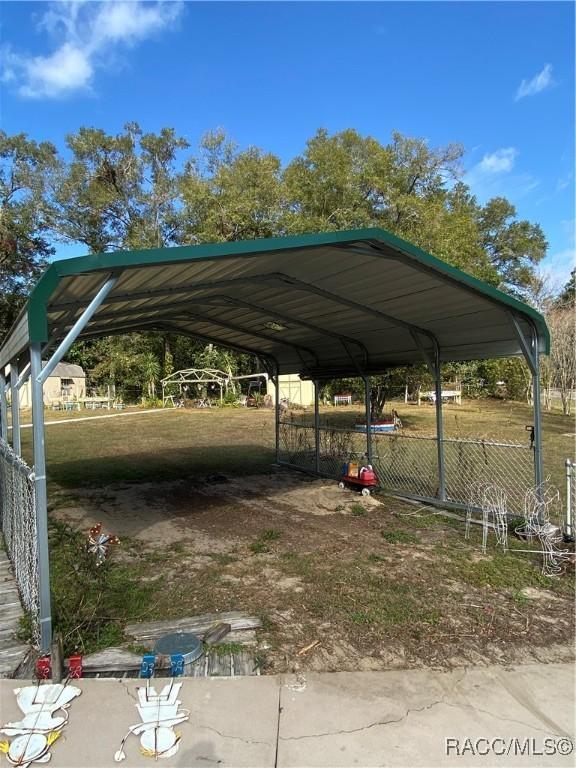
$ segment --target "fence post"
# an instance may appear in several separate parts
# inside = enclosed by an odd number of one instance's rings
[[[435,343],[434,365],[435,387],[436,430],[438,459],[439,499],[443,502],[446,498],[445,475],[443,432],[442,399],[442,392],[441,369],[439,344]]]
[[[6,393],[6,381],[4,371],[0,371],[0,436],[4,441],[8,442],[7,406]]]
[[[542,484],[544,479],[543,472],[542,441],[541,418],[540,366],[539,361],[539,342],[537,333],[534,325],[532,328],[532,344],[533,366],[532,374],[533,396],[534,428],[534,451],[535,473],[535,482],[538,494],[542,495]]]
[[[277,464],[280,460],[280,394],[279,371],[279,366],[276,364],[274,381],[275,391],[275,455]]]
[[[564,540],[568,543],[574,541],[573,522],[572,497],[572,488],[574,481],[574,464],[569,458],[565,460],[566,474],[566,504],[565,527]]]
[[[366,435],[366,449],[368,464],[372,464],[372,436],[371,413],[371,381],[370,377],[366,376],[364,377],[365,399],[365,413]]]
[[[10,377],[11,399],[12,431],[12,444],[14,452],[21,457],[21,445],[20,422],[18,381],[19,374],[17,361],[10,362]]]
[[[39,599],[40,643],[42,652],[48,652],[50,648],[52,639],[52,628],[50,584],[47,504],[46,469],[44,435],[44,418],[43,385],[40,379],[42,372],[41,345],[37,342],[32,342],[30,346],[33,432],[34,477],[36,518],[38,549],[39,583],[38,587]]]
[[[315,444],[315,467],[316,473],[320,474],[320,429],[319,406],[319,394],[320,386],[318,380],[314,380],[314,422]]]

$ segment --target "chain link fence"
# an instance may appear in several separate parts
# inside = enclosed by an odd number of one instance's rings
[[[38,587],[39,583],[35,500],[34,485],[31,469],[12,449],[4,440],[0,439],[0,525],[8,555],[13,567],[23,606],[32,616],[32,626],[35,641],[39,639],[38,621],[39,601]]]
[[[479,483],[493,483],[505,491],[509,500],[508,510],[512,514],[522,515],[525,491],[534,487],[534,459],[532,449],[527,445],[471,439],[448,438],[443,440],[445,468],[446,497],[448,501],[464,505],[468,504],[470,486]],[[375,432],[372,436],[373,465],[381,487],[388,491],[433,500],[438,498],[439,487],[437,437]],[[321,426],[319,432],[318,471],[323,475],[336,478],[341,474],[342,464],[352,456],[361,457],[366,454],[366,434],[355,430]],[[280,427],[280,460],[290,465],[312,472],[317,471],[314,426],[307,424],[282,420]]]

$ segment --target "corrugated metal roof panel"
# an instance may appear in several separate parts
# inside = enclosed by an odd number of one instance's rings
[[[34,291],[28,304],[30,337],[41,340],[62,338],[109,275],[118,275],[117,283],[83,331],[83,337],[147,328],[167,328],[275,357],[282,372],[308,373],[338,369],[353,375],[361,368],[372,371],[391,365],[421,361],[421,352],[410,331],[420,332],[420,342],[431,352],[434,336],[439,341],[442,360],[521,354],[510,313],[514,313],[525,331],[537,327],[542,350],[546,348],[547,330],[543,319],[528,307],[379,229],[270,240],[100,255],[54,263]],[[0,351],[0,365],[26,349],[29,337],[25,314]]]

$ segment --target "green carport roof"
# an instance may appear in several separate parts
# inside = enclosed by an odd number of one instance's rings
[[[549,334],[543,317],[528,306],[379,228],[249,241],[105,253],[57,261],[47,269],[32,292],[16,324],[0,348],[0,368],[4,368],[11,360],[27,357],[29,342],[48,342],[51,347],[61,340],[109,277],[117,281],[79,336],[85,338],[141,330],[158,330],[184,334],[238,350],[249,351],[279,365],[280,372],[322,377],[380,372],[387,367],[418,362],[438,348],[441,360],[469,360],[523,354],[522,338],[537,337],[540,352],[548,352]]]

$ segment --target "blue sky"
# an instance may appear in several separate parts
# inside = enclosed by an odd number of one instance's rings
[[[10,133],[22,131],[63,148],[65,135],[85,124],[119,132],[125,122],[135,120],[148,132],[171,125],[194,146],[206,130],[221,126],[241,145],[255,144],[278,154],[285,162],[294,157],[319,126],[335,131],[351,127],[386,142],[392,130],[427,139],[433,145],[460,142],[466,147],[465,178],[482,201],[503,194],[515,204],[521,216],[541,224],[551,246],[544,266],[558,283],[565,280],[574,262],[574,5],[567,2],[242,3],[110,2],[102,3],[5,3],[1,4],[2,98],[2,128]],[[79,255],[78,248],[60,248],[60,255]]]

